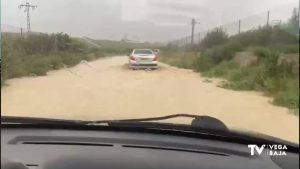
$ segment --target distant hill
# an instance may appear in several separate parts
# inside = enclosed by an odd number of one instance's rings
[[[1,24],[1,33],[17,34],[21,34],[21,27],[18,27],[10,25],[5,24]],[[23,34],[26,34],[27,33],[27,29],[25,28],[23,28],[22,31]],[[29,33],[34,34],[40,34],[41,32],[32,31]]]
[[[96,43],[102,46],[103,47],[112,47],[129,48],[157,48],[161,46],[162,46],[162,44],[154,43],[144,42],[144,43],[132,41],[126,41],[122,40],[120,41],[106,40],[102,40],[96,39],[98,40],[93,39],[89,39]]]
[[[12,25],[1,24],[1,32],[7,32],[16,33],[20,33],[21,32],[21,28],[20,27],[10,26]],[[23,28],[23,32],[24,32],[27,30]]]

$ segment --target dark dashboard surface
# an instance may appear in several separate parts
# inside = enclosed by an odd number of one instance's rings
[[[204,139],[146,133],[114,131],[91,131],[48,129],[31,129],[9,128],[1,128],[1,168],[12,168],[17,165],[16,169],[21,167],[36,169],[94,169],[98,168],[105,169],[139,169],[144,168],[155,169],[159,168],[178,169],[242,169],[280,169],[280,165],[276,164],[270,157],[264,153],[259,156],[250,156],[250,151],[246,145],[240,144],[228,143]],[[278,159],[285,162],[284,167],[297,168],[299,156],[298,154],[288,153],[285,159]]]

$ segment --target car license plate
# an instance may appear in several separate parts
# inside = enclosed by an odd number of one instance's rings
[[[146,58],[142,58],[141,57],[140,62],[150,62],[150,59]]]

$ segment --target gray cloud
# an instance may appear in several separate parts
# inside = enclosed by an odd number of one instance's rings
[[[274,8],[280,7],[284,4],[288,4],[292,3],[297,4],[297,0],[288,0],[284,1],[280,0],[207,0],[116,0],[28,0],[30,3],[38,5],[37,9],[31,13],[31,24],[33,30],[43,32],[65,32],[75,36],[88,36],[94,38],[100,38],[120,40],[125,35],[134,38],[147,41],[165,41],[188,35],[190,34],[190,21],[192,17],[198,18],[202,23],[196,27],[196,31],[204,30],[220,24],[226,24],[236,20],[242,18]],[[1,24],[17,27],[26,27],[26,16],[24,12],[18,9],[18,4],[26,2],[25,0],[2,0],[1,3]],[[275,19],[284,16],[290,16],[289,9],[283,12],[277,11],[278,16],[272,15]],[[264,14],[258,17],[264,19]]]
[[[187,13],[196,13],[202,10],[205,10],[208,9],[202,6],[198,3],[194,4],[191,3],[187,4],[181,3],[183,2],[182,0],[180,4],[180,2],[176,1],[171,2],[167,1],[150,1],[148,2],[149,8],[156,8],[160,10],[164,10],[169,9],[173,11],[179,11]]]

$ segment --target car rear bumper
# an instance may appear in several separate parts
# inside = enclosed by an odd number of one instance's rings
[[[129,63],[129,67],[132,68],[139,69],[137,68],[144,69],[151,68],[155,69],[159,66],[158,65],[157,63],[153,63],[143,64],[136,63],[132,64],[134,63]]]

